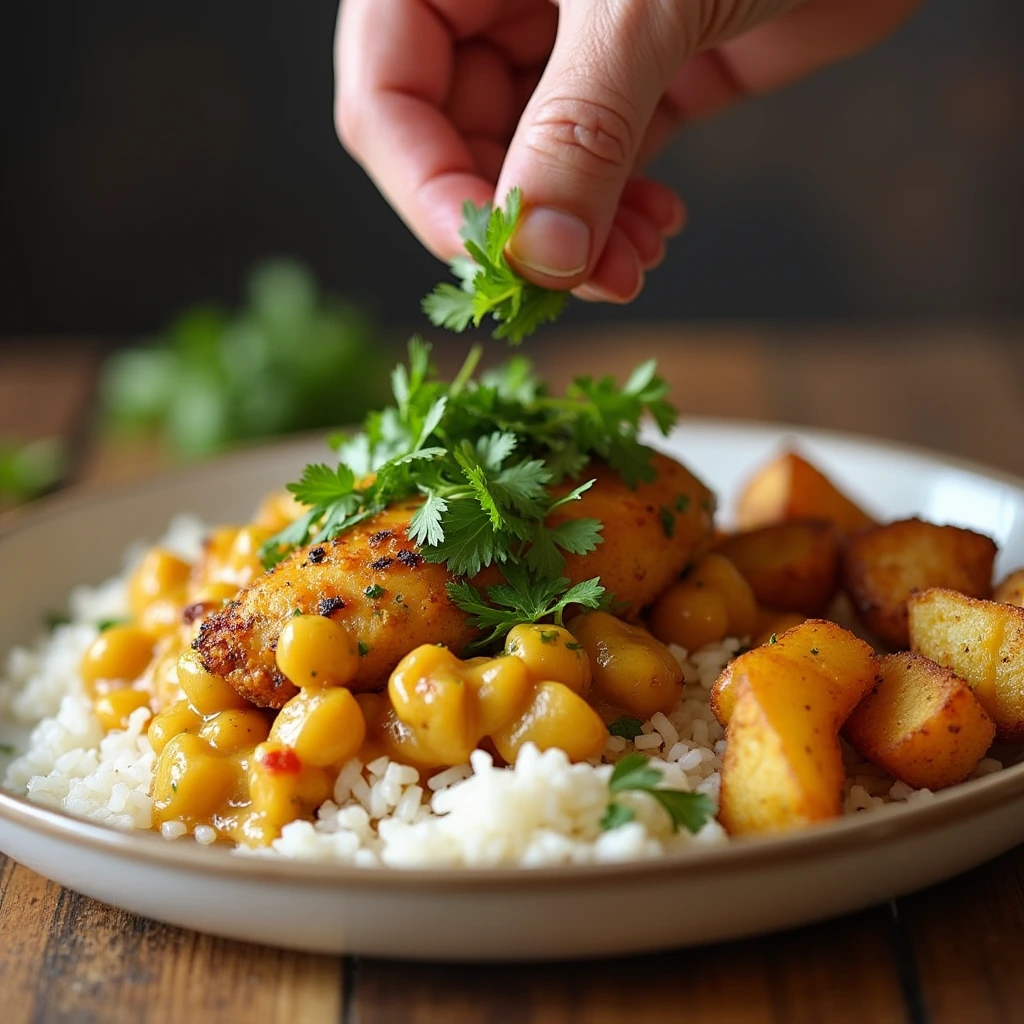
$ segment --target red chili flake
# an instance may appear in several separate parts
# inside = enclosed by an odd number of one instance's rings
[[[286,748],[282,749],[272,749],[263,753],[258,759],[261,766],[272,774],[298,774],[302,767],[300,759],[293,750]]]

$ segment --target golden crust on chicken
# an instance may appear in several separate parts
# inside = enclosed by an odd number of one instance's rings
[[[243,589],[236,600],[204,620],[194,646],[207,670],[226,679],[243,696],[259,706],[279,708],[298,690],[275,666],[276,641],[286,622],[296,614],[321,614],[346,628],[360,648],[359,669],[349,688],[357,692],[380,690],[401,658],[422,643],[443,644],[458,653],[477,636],[466,615],[447,596],[446,584],[453,578],[444,565],[427,563],[406,533],[416,502],[403,502],[328,542],[301,548]],[[550,524],[591,516],[604,523],[603,542],[591,554],[567,556],[565,573],[573,583],[596,576],[615,598],[622,617],[634,618],[678,577],[687,564],[709,547],[711,535],[711,495],[707,488],[681,465],[664,455],[653,456],[657,479],[631,489],[607,466],[588,467],[596,482],[580,499],[556,510]],[[483,587],[498,580],[492,568],[474,581]]]

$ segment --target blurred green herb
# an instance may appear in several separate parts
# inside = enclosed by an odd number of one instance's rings
[[[296,262],[281,260],[258,267],[249,278],[247,303],[232,316],[219,308],[197,307],[186,311],[153,345],[116,352],[106,364],[101,392],[108,422],[119,432],[131,434],[156,433],[176,453],[189,457],[204,456],[242,440],[337,424],[340,420],[356,422],[385,399],[389,355],[367,317],[353,305],[319,291],[310,273]]]
[[[0,438],[0,503],[25,501],[41,494],[58,482],[63,475],[67,466],[67,453],[65,445],[59,439],[47,438],[24,443],[10,438]]]
[[[17,753],[17,749],[14,744],[3,742],[5,743],[0,743],[0,756],[13,756]]]

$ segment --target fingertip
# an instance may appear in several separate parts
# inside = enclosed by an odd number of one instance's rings
[[[621,204],[635,210],[653,223],[664,236],[671,237],[681,232],[686,223],[687,213],[685,205],[679,195],[671,188],[655,180],[646,178],[634,178],[627,183],[623,191]]]
[[[574,293],[590,301],[602,301],[617,304],[625,304],[636,298],[644,285],[644,272],[637,249],[618,225],[613,225],[606,245],[591,276],[574,289]]]

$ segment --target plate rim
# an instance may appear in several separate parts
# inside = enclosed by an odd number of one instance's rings
[[[724,844],[699,845],[654,857],[624,861],[527,867],[425,867],[363,866],[248,853],[181,840],[170,842],[149,831],[126,832],[31,802],[0,787],[0,825],[20,827],[47,838],[82,844],[95,851],[161,866],[242,880],[335,887],[461,889],[590,884],[598,880],[647,878],[678,874],[707,877],[746,871],[753,867],[789,866],[825,855],[855,853],[882,840],[906,839],[968,825],[970,821],[1024,796],[1024,766],[1024,761],[912,802],[892,804],[862,812],[776,834],[735,838]],[[76,485],[0,517],[0,542],[6,542],[26,527],[72,512],[83,504],[102,505],[220,475],[226,465],[261,461],[270,453],[280,454],[313,446],[325,434],[312,432],[252,445],[198,464],[179,466],[116,485]],[[645,434],[644,439],[655,447],[671,446],[674,438],[692,431],[751,436],[783,445],[787,440],[880,450],[968,472],[1024,492],[1024,478],[984,463],[923,446],[891,441],[857,433],[768,421],[684,416],[666,436]],[[188,510],[171,509],[169,516]]]

